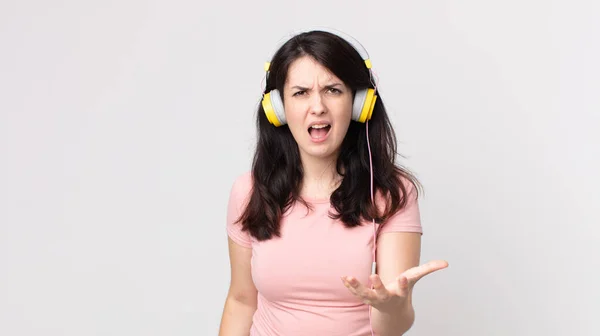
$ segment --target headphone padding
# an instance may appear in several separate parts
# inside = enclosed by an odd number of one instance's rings
[[[270,93],[267,93],[263,95],[262,104],[263,109],[268,121],[272,124],[279,127],[279,123],[275,114],[272,107],[270,97]]]
[[[356,91],[353,104],[352,116],[352,120],[357,121],[359,121],[365,102],[367,95],[367,89],[362,89]]]
[[[281,125],[285,125],[287,123],[282,99],[280,94],[278,90],[275,89],[270,92],[270,95],[271,105],[275,114]]]

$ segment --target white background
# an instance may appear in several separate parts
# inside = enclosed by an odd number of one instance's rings
[[[225,225],[226,200],[234,178],[249,169],[255,135],[254,114],[262,91],[263,65],[277,43],[289,33],[317,25],[331,26],[354,36],[369,50],[383,98],[395,125],[405,165],[416,173],[426,188],[421,203],[424,231],[422,260],[448,259],[450,268],[422,279],[415,289],[416,322],[408,335],[599,335],[600,328],[595,320],[600,310],[599,276],[600,174],[600,6],[597,1],[334,1],[238,1],[44,1],[2,0],[0,10],[0,334],[8,336],[95,335],[216,335],[229,280]]]

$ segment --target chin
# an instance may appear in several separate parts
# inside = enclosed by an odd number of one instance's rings
[[[306,155],[314,158],[325,159],[331,158],[333,156],[337,154],[335,150],[329,146],[324,146],[321,148],[310,148],[313,146],[308,146],[308,148],[304,148],[303,151]]]

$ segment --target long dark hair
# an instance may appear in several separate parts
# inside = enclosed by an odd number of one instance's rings
[[[342,176],[341,185],[331,194],[330,201],[336,212],[329,215],[333,218],[338,219],[347,227],[359,226],[364,219],[370,221],[374,218],[377,223],[381,223],[406,206],[408,186],[402,180],[410,181],[417,191],[420,183],[409,171],[396,164],[396,136],[385,109],[382,97],[379,93],[371,119],[368,123],[372,156],[374,192],[383,195],[386,201],[385,208],[372,206],[370,190],[370,168],[365,125],[352,120],[341,146],[341,150],[336,165],[337,172]],[[257,113],[256,125],[258,137],[252,167],[253,186],[247,206],[238,220],[251,235],[261,242],[280,235],[280,218],[297,201],[309,206],[299,195],[303,174],[298,146],[287,125],[276,127],[270,124],[260,104]],[[271,61],[270,72],[266,82],[265,93],[276,88],[282,93],[290,64],[301,56],[311,57],[328,69],[353,90],[372,87],[370,74],[358,52],[344,40],[336,35],[318,30],[297,35],[288,41],[276,52]]]

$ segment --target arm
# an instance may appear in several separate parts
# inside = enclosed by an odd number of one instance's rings
[[[236,243],[230,238],[228,238],[229,254],[231,269],[231,279],[229,291],[224,306],[220,327],[219,336],[248,336],[251,328],[253,315],[256,309],[257,303],[257,291],[254,285],[251,275],[251,258],[252,250]]]
[[[421,234],[412,232],[390,232],[381,235],[378,240],[377,255],[377,267],[379,276],[383,284],[393,283],[400,275],[411,268],[418,266],[420,261],[421,239]],[[372,307],[372,314],[373,328],[377,335],[386,336],[395,336],[402,335],[412,327],[414,320],[414,312],[412,304],[412,289],[411,289],[406,300],[401,301],[401,304],[393,304],[376,308]]]
[[[369,276],[373,289],[361,283],[354,277],[343,277],[344,285],[354,294],[359,297],[367,304],[371,305],[371,314],[373,331],[379,336],[398,336],[402,335],[411,328],[414,322],[414,310],[412,304],[412,293],[415,283],[424,276],[447,267],[448,263],[444,260],[435,260],[419,266],[422,228],[420,222],[419,208],[416,197],[411,197],[405,208],[390,218],[382,227],[378,236],[377,245],[377,268],[378,274]]]

